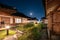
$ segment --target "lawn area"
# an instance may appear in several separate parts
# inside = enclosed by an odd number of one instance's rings
[[[7,36],[6,34],[7,34],[6,30],[2,30],[1,32],[0,30],[0,40]],[[13,30],[9,30],[9,35],[11,35],[15,34],[15,31]]]

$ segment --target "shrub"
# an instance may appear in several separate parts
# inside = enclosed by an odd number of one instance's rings
[[[25,25],[24,24],[24,28],[28,28],[34,26],[34,24],[33,23],[29,23]]]
[[[31,35],[30,35],[27,37],[31,40],[40,40],[41,34],[38,29],[37,27],[33,27],[35,28],[31,29]]]
[[[46,28],[45,25],[46,24],[40,23],[37,25],[41,28],[39,29],[43,29]]]
[[[41,28],[41,24],[39,24],[36,26],[35,27],[33,23],[29,23],[25,25],[24,24],[23,29],[24,29],[26,33],[23,33],[25,34],[17,39],[20,40],[40,40],[41,36],[42,33],[40,32]],[[20,29],[18,28],[20,31],[22,29],[20,26]]]

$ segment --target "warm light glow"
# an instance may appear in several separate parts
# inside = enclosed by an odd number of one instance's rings
[[[7,29],[8,29],[11,27],[9,26],[4,27]]]

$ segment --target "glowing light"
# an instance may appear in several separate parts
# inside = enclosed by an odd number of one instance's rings
[[[33,15],[31,12],[30,15]]]
[[[11,27],[9,26],[4,27],[7,29],[8,29]]]

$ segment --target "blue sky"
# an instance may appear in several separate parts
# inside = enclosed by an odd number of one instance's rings
[[[33,17],[37,17],[39,20],[40,18],[45,16],[44,9],[42,2],[42,0],[0,0],[0,3],[6,4],[7,5],[16,7],[18,11],[23,13],[28,16]],[[30,15],[31,12],[33,15]]]

